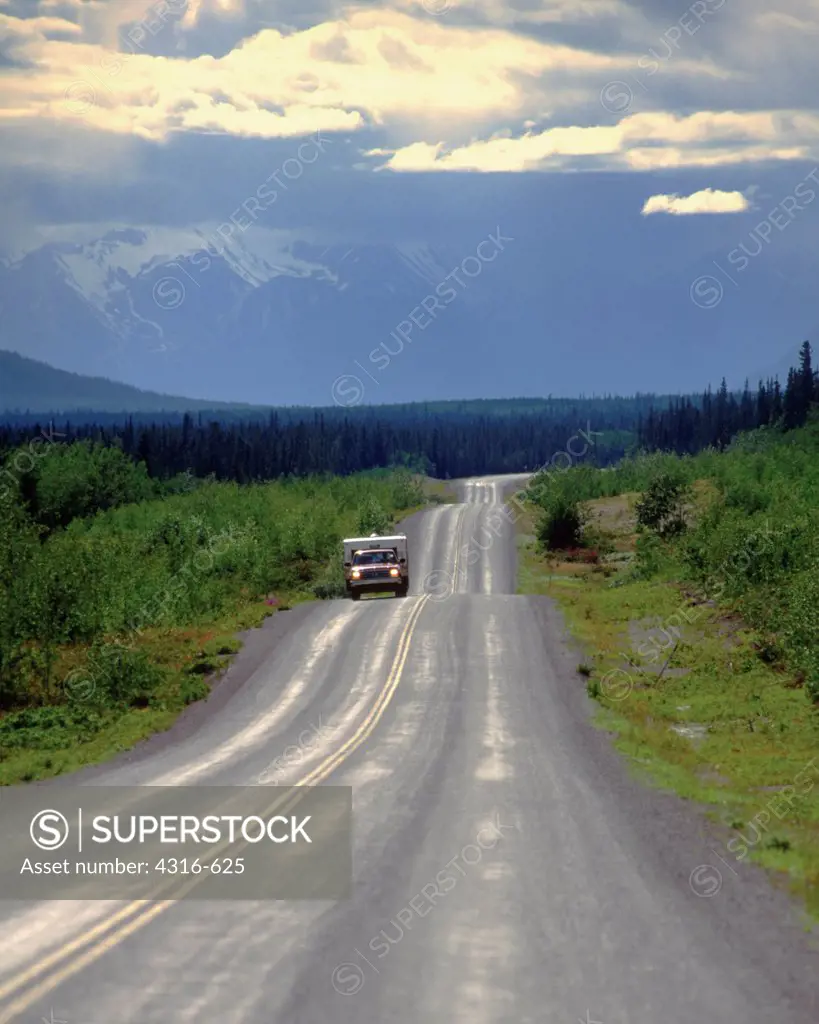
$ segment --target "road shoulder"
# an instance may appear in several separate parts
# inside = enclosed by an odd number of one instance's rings
[[[619,538],[611,555],[596,565],[545,557],[535,545],[533,509],[518,517],[519,593],[542,594],[554,600],[580,652],[575,670],[579,684],[595,702],[594,724],[610,733],[617,749],[640,779],[701,805],[708,815],[715,853],[709,858],[721,877],[729,877],[752,861],[770,870],[773,882],[794,892],[815,922],[819,917],[819,756],[816,715],[793,679],[760,660],[755,634],[736,617],[667,580],[635,580],[627,573],[633,541],[628,498],[590,503],[600,522],[619,521]]]

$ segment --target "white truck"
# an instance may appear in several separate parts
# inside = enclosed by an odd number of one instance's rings
[[[409,561],[406,535],[381,536],[373,534],[365,538],[349,538],[343,540],[344,556],[344,572],[347,592],[353,600],[359,600],[362,594],[391,589],[399,597],[407,596],[409,585]]]

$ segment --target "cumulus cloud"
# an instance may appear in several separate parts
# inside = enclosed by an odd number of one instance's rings
[[[399,12],[369,9],[351,12],[346,20],[326,22],[301,31],[265,29],[220,58],[205,55],[192,59],[158,56],[145,52],[150,36],[140,24],[125,32],[134,44],[129,52],[116,53],[98,44],[47,39],[36,25],[22,32],[12,55],[34,65],[27,73],[6,78],[0,119],[27,117],[70,122],[78,117],[101,131],[128,133],[159,141],[178,130],[209,130],[244,136],[276,137],[319,129],[352,130],[367,123],[381,125],[391,118],[421,117],[478,124],[505,116],[521,117],[539,92],[538,81],[552,74],[606,74],[622,65],[617,58],[568,46],[541,42],[501,30],[461,28],[444,24],[440,19],[417,20]],[[134,13],[143,8],[134,0]]]
[[[755,161],[804,159],[819,152],[819,119],[810,113],[769,111],[747,112],[705,112],[682,117],[666,111],[631,115],[610,126],[600,125],[556,127],[511,138],[507,133],[447,150],[445,143],[417,143],[392,151],[380,169],[399,171],[459,171],[508,172],[566,168],[568,158],[598,158],[596,166],[609,169],[653,170],[677,167],[716,166]],[[385,155],[383,149],[369,153],[372,157]]]
[[[623,74],[634,58],[530,37],[504,27],[466,25],[443,18],[421,18],[386,7],[350,7],[340,16],[297,30],[264,27],[221,56],[160,55],[153,52],[164,38],[193,30],[205,13],[238,19],[249,10],[245,0],[123,0],[103,7],[93,0],[84,7],[82,38],[48,39],[44,17],[28,21],[11,17],[11,57],[26,66],[25,73],[5,77],[0,119],[45,119],[72,128],[78,120],[98,131],[132,135],[160,143],[177,131],[216,132],[243,137],[276,138],[320,130],[336,131],[414,122],[445,127],[451,139],[501,123],[517,123],[595,99],[601,78]],[[566,0],[550,0],[540,12],[564,20],[571,8]],[[676,72],[691,75],[701,68],[695,61],[678,62]],[[125,49],[116,50],[102,41],[118,31]],[[591,17],[592,5],[583,3],[576,17]],[[616,0],[604,0],[609,14],[620,8]],[[481,0],[480,8],[495,12],[495,2]],[[67,31],[78,34],[81,27],[66,20]]]
[[[674,215],[719,214],[742,212],[750,208],[750,203],[746,196],[738,191],[729,192],[707,188],[686,196],[675,194],[659,194],[651,196],[645,203],[641,212],[644,216],[659,213]]]
[[[657,37],[658,0],[367,0],[115,0],[0,0],[0,42],[11,71],[0,72],[0,123],[79,138],[85,148],[88,135],[162,143],[185,132],[273,140],[324,131],[368,134],[362,149],[381,159],[378,169],[397,171],[520,171],[601,168],[646,172],[665,169],[807,159],[819,153],[819,115],[768,90],[768,74],[756,109],[751,59],[766,59],[765,33],[793,38],[802,24],[819,25],[815,0],[782,0],[776,18],[762,0],[748,0],[749,14],[732,25],[729,4],[711,4],[720,17],[703,23],[696,33],[659,34],[668,44],[648,68],[639,58]],[[627,111],[603,109],[601,85],[634,84]],[[703,110],[702,91],[712,103],[715,75],[727,110]],[[741,89],[734,110],[726,97]],[[25,6],[35,16],[17,17]]]

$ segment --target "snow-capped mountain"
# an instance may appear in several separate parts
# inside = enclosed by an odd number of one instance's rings
[[[83,226],[70,225],[51,231],[41,245],[3,261],[0,271],[3,347],[75,372],[108,376],[141,387],[225,399],[240,396],[260,403],[328,402],[335,377],[354,370],[355,361],[367,365],[371,351],[385,339],[396,350],[390,334],[446,277],[461,258],[423,244],[355,245],[306,233],[253,227],[243,233],[205,224],[185,229],[109,226],[95,235]],[[480,323],[481,294],[475,288],[447,314],[448,328],[473,334]],[[219,368],[220,394],[213,394],[213,364]]]
[[[71,225],[42,229],[38,242],[0,262],[0,346],[64,370],[110,378],[144,389],[196,398],[266,405],[341,405],[450,398],[695,391],[726,376],[732,388],[787,363],[803,339],[817,341],[814,300],[817,263],[793,228],[732,281],[721,274],[727,248],[712,241],[705,248],[696,232],[679,232],[679,244],[655,243],[663,257],[634,264],[623,259],[619,240],[602,226],[596,243],[581,235],[556,250],[550,225],[508,224],[498,257],[481,263],[475,254],[494,255],[495,219],[442,245],[408,239],[393,244],[363,243],[310,230],[272,229],[255,224],[243,231],[208,222],[187,227]]]

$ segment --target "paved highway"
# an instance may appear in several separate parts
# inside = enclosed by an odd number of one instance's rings
[[[112,764],[81,773],[86,785],[272,785],[310,780],[354,787],[354,894],[342,902],[59,902],[0,905],[0,1024],[11,1021],[121,1024],[563,1024],[817,1024],[817,957],[788,898],[755,869],[719,861],[717,843],[695,808],[633,780],[605,734],[589,725],[590,705],[554,608],[546,598],[514,596],[514,531],[502,513],[503,493],[520,478],[490,478],[461,483],[463,503],[424,511],[408,520],[414,586],[409,598],[321,602],[276,615],[254,633],[209,702],[190,709],[175,728]]]

